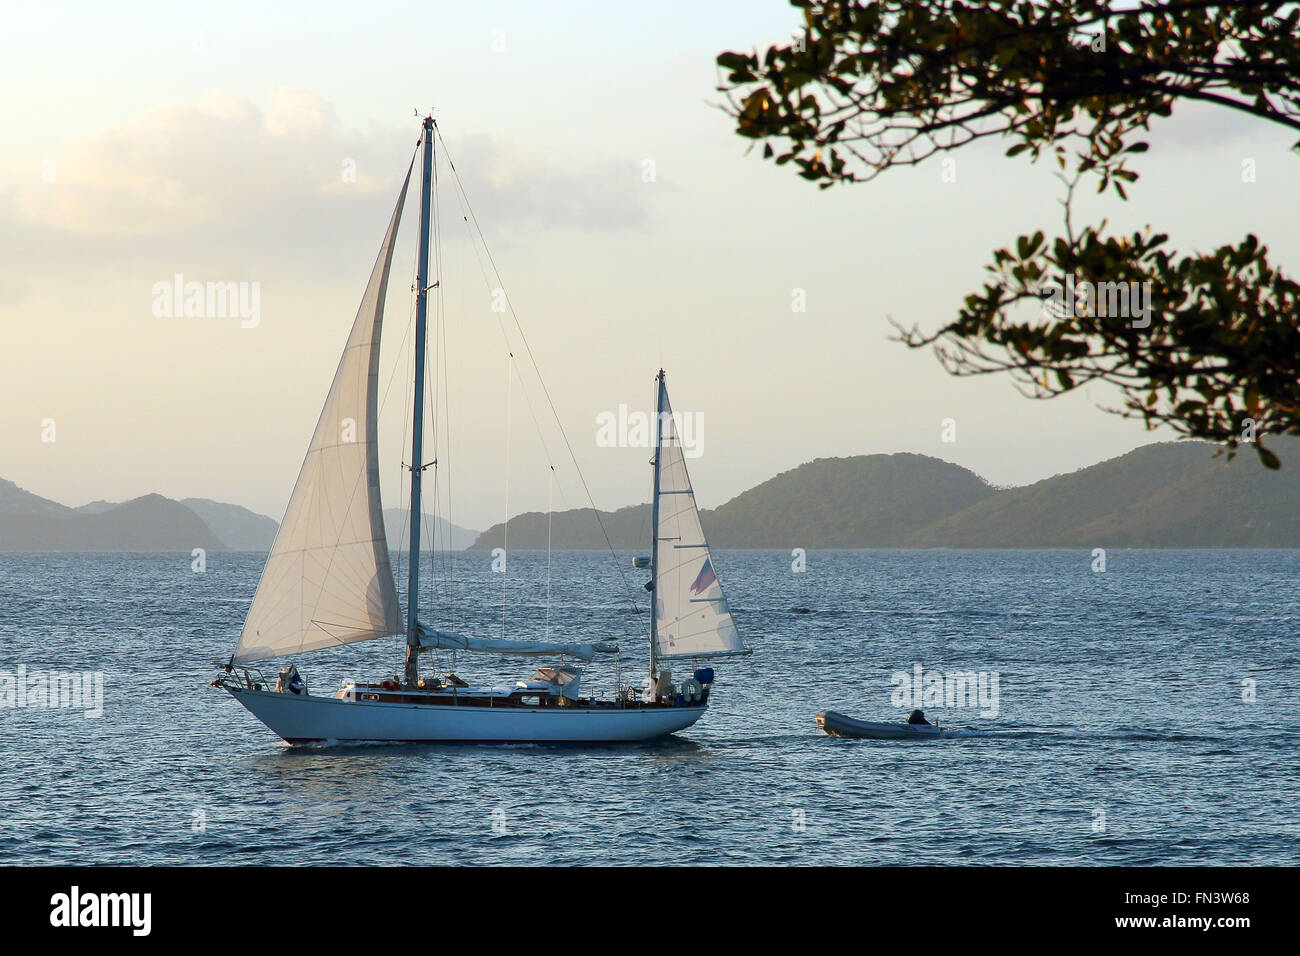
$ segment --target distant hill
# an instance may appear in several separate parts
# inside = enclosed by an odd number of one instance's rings
[[[73,509],[53,501],[38,496],[21,488],[12,482],[0,478],[0,519],[6,516],[18,515],[68,516],[74,514]]]
[[[928,456],[904,454],[819,459],[783,473],[700,516],[710,543],[719,548],[1142,547],[1300,547],[1300,483],[1287,467],[1276,473],[1263,468],[1248,448],[1233,462],[1214,456],[1215,446],[1200,441],[1152,444],[1108,461],[1020,488],[997,489],[967,469]],[[604,548],[604,541],[591,511],[556,512],[552,520],[553,548]],[[601,514],[616,548],[644,551],[649,547],[649,504]],[[514,549],[546,548],[546,515],[530,513],[510,519],[510,544]],[[1300,440],[1272,440],[1285,463],[1300,460]],[[487,529],[474,545],[475,549],[501,547],[502,525]]]
[[[924,455],[900,453],[816,460],[780,474],[701,516],[709,541],[722,548],[885,548],[910,546],[917,529],[998,494],[995,489],[968,469]]]
[[[719,548],[840,548],[905,547],[917,527],[997,493],[986,482],[965,468],[925,456],[905,453],[816,460],[780,474],[714,509],[702,512],[701,520],[711,544]],[[646,551],[650,544],[650,504],[644,504],[600,514],[615,549]],[[558,549],[606,547],[591,509],[559,512],[552,516],[552,547]],[[533,512],[511,518],[509,530],[511,546],[526,549],[546,548],[547,515]],[[497,523],[474,543],[475,549],[501,547],[503,526]]]
[[[0,551],[29,550],[66,551],[93,550],[160,550],[225,549],[226,545],[194,512],[179,502],[154,494],[104,508],[73,509],[29,493],[6,481],[0,481]]]
[[[1204,442],[1154,444],[1069,474],[1056,476],[1024,487],[1006,489],[970,507],[920,528],[909,544],[922,547],[980,547],[1093,546],[1191,548],[1196,547],[1300,547],[1300,481],[1285,464],[1282,471],[1267,471],[1248,449],[1232,462],[1213,457],[1214,447]],[[1273,440],[1286,463],[1295,462],[1300,442]]]
[[[244,551],[269,551],[278,530],[278,524],[275,520],[240,506],[199,498],[185,498],[180,502],[201,518],[204,522],[230,549]]]
[[[154,494],[123,503],[98,500],[73,508],[28,492],[9,481],[0,479],[0,551],[153,550],[190,550],[194,548],[259,551],[269,551],[279,528],[277,521],[240,506],[201,498],[186,498],[179,502]],[[436,546],[461,551],[474,542],[480,533],[429,515],[426,519],[426,531],[437,523]],[[392,551],[404,550],[409,528],[400,509],[388,509],[383,513]],[[434,544],[426,535],[421,548],[430,551]]]
[[[553,513],[551,517],[551,547],[557,550],[605,549],[607,544],[592,509],[574,509]],[[626,507],[614,512],[600,511],[600,518],[614,548],[622,550],[646,550],[649,546],[651,507],[648,503]],[[545,513],[530,512],[511,517],[509,525],[509,547],[523,549],[543,549],[547,547],[548,517]],[[478,550],[502,547],[504,524],[498,523],[480,534],[471,546]]]
[[[479,536],[479,532],[456,525],[443,518],[426,513],[425,522],[421,530],[421,552],[468,549]],[[386,534],[390,551],[408,551],[410,530],[406,512],[400,509],[385,509],[383,513]],[[430,532],[435,540],[429,541]]]
[[[901,454],[818,459],[773,477],[700,516],[711,543],[717,548],[745,548],[1266,547],[1300,548],[1300,481],[1292,472],[1300,464],[1300,439],[1272,439],[1285,467],[1276,473],[1263,468],[1248,448],[1233,463],[1214,456],[1215,446],[1199,442],[1155,443],[1096,465],[1017,488],[997,489],[967,469],[926,455]],[[40,497],[0,478],[0,550],[114,550],[269,549],[277,522],[240,507],[204,499],[173,500],[154,494],[123,503],[96,501],[75,509]],[[650,504],[640,504],[601,514],[605,534],[590,509],[556,512],[548,519],[553,549],[604,549],[607,535],[614,548],[647,553],[650,536]],[[428,526],[437,521],[437,547],[488,549],[503,546],[504,526],[498,523],[480,534],[429,515]],[[509,547],[523,549],[547,547],[548,515],[531,511],[510,519]],[[383,513],[391,550],[400,551],[408,540],[401,511],[392,508]]]

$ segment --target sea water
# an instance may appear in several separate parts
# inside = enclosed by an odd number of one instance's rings
[[[232,651],[255,590],[264,554],[211,552],[202,574],[189,554],[0,554],[0,864],[416,863],[443,864],[1295,864],[1300,861],[1300,655],[1297,551],[1109,551],[1102,571],[1090,550],[933,551],[721,552],[714,559],[751,657],[720,662],[709,713],[676,737],[640,745],[568,746],[500,745],[286,746],[210,680]],[[514,553],[500,574],[486,552],[426,557],[425,619],[440,627],[487,637],[618,640],[620,661],[601,660],[587,672],[588,691],[612,697],[617,682],[645,682],[647,572],[632,568],[630,555]],[[403,646],[387,638],[297,658],[313,693],[332,693],[342,678],[377,679],[398,671]],[[825,708],[868,720],[902,721],[919,687],[926,714],[960,733],[935,741],[868,741],[827,738],[813,720]],[[446,655],[425,667],[498,683],[529,676],[537,661]],[[101,681],[102,705],[38,691],[40,681],[76,673]],[[983,676],[985,693],[923,697],[956,675]]]

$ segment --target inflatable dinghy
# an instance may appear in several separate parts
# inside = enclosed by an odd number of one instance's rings
[[[943,732],[939,726],[928,724],[886,723],[862,721],[833,711],[826,711],[815,715],[816,723],[830,736],[875,739],[930,739],[940,737]]]

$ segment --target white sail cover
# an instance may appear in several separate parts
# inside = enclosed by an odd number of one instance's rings
[[[234,654],[236,664],[391,635],[404,631],[382,520],[377,443],[377,411],[380,340],[390,263],[410,176],[409,169],[349,337]]]
[[[618,645],[606,642],[594,643],[559,643],[555,642],[476,638],[445,631],[427,628],[421,624],[418,631],[421,650],[434,648],[525,656],[572,656],[588,662],[598,653],[613,654],[619,651]]]
[[[653,592],[656,618],[655,655],[657,659],[727,656],[750,653],[742,643],[728,606],[705,538],[686,465],[678,427],[663,385],[660,444],[657,453],[659,476],[658,523],[656,530],[656,568]]]

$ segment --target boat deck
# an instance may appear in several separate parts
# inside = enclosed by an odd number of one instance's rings
[[[587,698],[571,699],[552,694],[546,688],[462,688],[442,687],[430,689],[386,688],[378,684],[356,684],[341,689],[337,696],[343,700],[413,705],[498,708],[614,710],[641,710],[669,709],[686,705],[663,700],[649,701],[631,700],[623,702]]]

